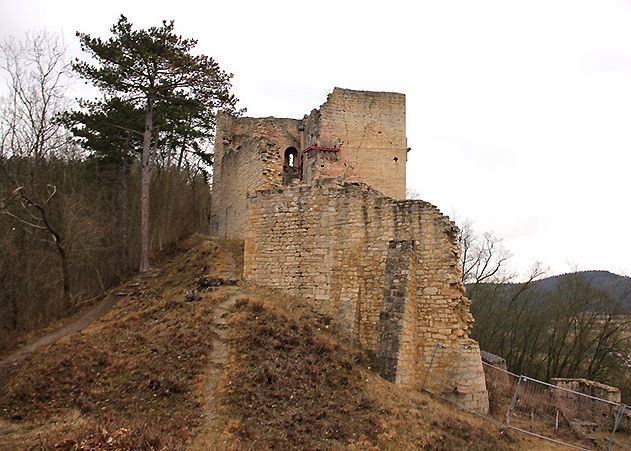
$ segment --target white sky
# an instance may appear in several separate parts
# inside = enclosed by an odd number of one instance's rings
[[[413,1],[213,1],[124,1],[0,0],[0,36],[42,29],[63,33],[73,55],[79,54],[75,30],[106,37],[119,14],[123,13],[138,27],[158,25],[162,19],[175,19],[176,32],[199,40],[198,51],[215,58],[225,70],[234,73],[234,91],[251,116],[301,117],[321,104],[333,87],[400,92],[407,94],[407,133],[409,146],[408,187],[445,212],[472,219],[477,229],[501,235],[512,252],[515,269],[525,271],[535,260],[545,263],[553,274],[578,269],[601,269],[631,275],[631,210],[629,206],[631,158],[631,0]]]

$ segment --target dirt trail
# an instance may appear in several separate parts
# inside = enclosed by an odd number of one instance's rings
[[[204,385],[204,420],[198,432],[189,445],[190,449],[199,450],[226,449],[220,445],[222,432],[224,428],[217,410],[217,386],[228,360],[229,355],[228,332],[228,320],[237,300],[243,296],[245,289],[238,285],[229,286],[241,280],[243,264],[243,248],[241,243],[236,241],[225,241],[218,243],[222,250],[208,262],[209,266],[207,277],[225,281],[226,285],[217,288],[228,294],[214,306],[207,325],[212,335],[212,343],[208,358],[208,365]],[[140,276],[114,289],[103,299],[83,313],[79,313],[76,318],[70,318],[68,323],[42,336],[20,348],[6,357],[0,359],[0,382],[11,374],[11,368],[33,353],[45,351],[47,347],[62,339],[85,329],[103,317],[129,296],[135,297],[138,292],[144,292],[152,287],[152,279],[158,276],[160,271],[156,270]]]
[[[217,305],[213,311],[213,323],[210,328],[214,336],[212,349],[209,358],[209,366],[206,374],[207,378],[205,390],[205,420],[198,434],[189,446],[189,450],[211,450],[224,448],[220,445],[223,426],[219,420],[217,410],[217,385],[228,359],[229,354],[228,341],[228,320],[236,302],[243,294],[243,290],[240,286],[230,287],[228,297]],[[227,279],[240,279],[242,274],[242,254],[239,249],[231,248],[225,254],[228,258],[223,276]]]
[[[91,307],[83,313],[77,313],[75,319],[70,319],[68,323],[42,336],[37,338],[32,342],[22,346],[12,353],[3,358],[0,358],[0,381],[4,378],[8,369],[22,360],[29,355],[40,349],[50,345],[69,335],[79,332],[105,315],[120,301],[137,290],[145,288],[152,278],[156,277],[158,270],[154,268],[145,273],[136,275],[136,277],[117,287],[112,288],[106,293],[104,298]]]
[[[222,302],[218,304],[214,311],[214,322],[211,328],[215,336],[209,362],[209,367],[207,371],[207,380],[205,390],[205,420],[199,432],[189,447],[190,450],[204,450],[221,449],[221,435],[223,427],[218,418],[216,397],[217,384],[227,362],[229,353],[228,344],[228,327],[227,323],[235,303],[240,298],[242,293],[240,287],[233,287],[228,297]]]
[[[48,346],[65,337],[81,330],[100,318],[112,309],[124,296],[112,293],[108,295],[82,315],[68,324],[60,328],[37,339],[33,342],[20,348],[0,361],[0,379],[2,379],[7,369],[35,351],[43,347]]]

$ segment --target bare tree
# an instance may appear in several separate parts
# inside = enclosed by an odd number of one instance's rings
[[[619,379],[623,370],[620,357],[629,353],[630,339],[628,332],[631,321],[624,313],[622,301],[625,294],[624,290],[605,291],[596,287],[584,274],[577,272],[557,277],[549,289],[550,283],[537,282],[547,271],[540,263],[535,264],[522,282],[505,267],[510,255],[498,239],[491,234],[476,234],[468,221],[461,226],[463,279],[467,284],[467,296],[472,299],[471,309],[476,322],[472,334],[484,349],[505,357],[510,370],[547,380],[556,377],[585,377],[610,383]]]
[[[489,232],[480,234],[476,233],[470,220],[465,220],[459,226],[460,232],[459,239],[461,247],[461,255],[462,279],[464,283],[475,284],[487,282],[507,282],[515,278],[515,274],[506,269],[511,256],[510,252],[503,244],[501,239]]]
[[[406,199],[413,200],[422,200],[421,194],[419,191],[411,189],[407,189],[406,192]]]
[[[45,158],[58,153],[66,146],[67,142],[63,126],[54,120],[55,116],[64,110],[68,103],[67,92],[71,75],[69,63],[65,59],[66,48],[58,35],[42,32],[37,34],[27,34],[23,42],[10,37],[0,44],[0,70],[5,81],[6,94],[0,105],[0,156],[7,158],[12,156]]]
[[[28,35],[22,42],[10,37],[0,47],[0,68],[6,82],[6,97],[2,99],[0,111],[0,169],[9,184],[7,192],[0,193],[0,213],[14,219],[22,226],[34,232],[45,232],[48,240],[55,248],[60,260],[62,271],[63,296],[66,308],[71,308],[72,302],[66,245],[61,226],[54,223],[48,210],[57,194],[57,187],[40,179],[42,172],[33,170],[44,160],[63,154],[67,141],[63,127],[54,118],[65,109],[68,101],[65,95],[68,88],[70,67],[65,58],[65,48],[59,36],[42,32]],[[19,162],[29,165],[30,169],[16,171],[12,169],[25,166]],[[14,164],[8,164],[11,158]]]
[[[63,295],[64,302],[66,309],[72,308],[72,298],[70,288],[70,274],[66,249],[66,243],[58,227],[53,225],[47,210],[48,205],[57,193],[57,188],[53,185],[48,185],[48,196],[41,201],[34,200],[26,191],[23,186],[19,186],[10,193],[10,195],[0,200],[0,213],[9,216],[18,221],[23,225],[30,228],[47,232],[49,236],[48,241],[55,246],[57,252],[59,257],[62,271]],[[17,183],[12,179],[13,184]]]

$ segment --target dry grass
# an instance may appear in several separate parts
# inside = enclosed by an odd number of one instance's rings
[[[325,318],[316,316],[305,309],[283,310],[278,302],[276,309],[267,300],[250,298],[237,301],[237,313],[232,322],[231,342],[234,352],[234,359],[227,372],[223,385],[224,405],[228,415],[234,420],[230,427],[241,443],[249,443],[258,449],[313,449],[328,448],[352,441],[366,439],[374,440],[379,432],[379,405],[368,391],[359,368],[366,357],[361,351],[323,332],[330,326]]]
[[[203,402],[200,387],[213,337],[208,327],[214,304],[226,295],[222,289],[201,292],[192,303],[187,294],[195,285],[195,280],[203,275],[221,273],[231,264],[226,261],[226,245],[196,237],[183,244],[178,253],[164,260],[156,269],[117,289],[130,293],[111,312],[79,334],[70,335],[44,350],[34,353],[12,369],[0,386],[0,411],[4,420],[0,425],[0,449],[22,449],[31,446],[56,446],[62,449],[180,449],[201,420]]]
[[[606,449],[614,416],[608,404],[578,396],[569,396],[559,391],[552,391],[546,386],[532,382],[523,382],[521,386],[515,407],[512,412],[510,422],[512,426],[534,433],[588,449]],[[490,407],[489,415],[498,421],[504,421],[516,389],[517,377],[485,365],[486,385],[489,393]],[[627,432],[619,430],[614,438],[622,444],[623,449],[629,448],[630,436]],[[557,427],[556,422],[557,408],[559,414]],[[598,428],[592,433],[592,427]]]
[[[328,318],[315,314],[296,300],[251,286],[197,290],[196,280],[203,276],[232,277],[241,270],[240,244],[195,237],[165,257],[156,269],[116,289],[129,293],[104,317],[85,329],[25,358],[0,383],[0,449],[131,450],[184,449],[198,443],[193,439],[208,438],[206,449],[296,449],[404,450],[411,449],[450,450],[557,449],[540,442],[504,431],[493,423],[464,413],[427,396],[383,381],[370,370],[371,357],[335,330]],[[217,397],[218,415],[213,432],[203,438],[205,408],[209,388],[208,369],[216,334],[212,328],[215,307],[229,296],[240,295],[228,324],[232,355],[219,382]]]
[[[371,449],[486,450],[519,449],[530,446],[530,442],[487,421],[471,416],[422,394],[388,383],[369,370],[370,356],[335,331],[328,318],[313,313],[296,301],[273,292],[259,291],[250,293],[237,303],[237,312],[232,321],[233,360],[224,375],[222,387],[222,407],[225,422],[237,449]]]

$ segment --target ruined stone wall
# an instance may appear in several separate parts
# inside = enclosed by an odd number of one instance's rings
[[[379,319],[379,339],[377,351],[377,371],[387,380],[406,384],[413,383],[415,374],[416,330],[415,318],[417,309],[415,303],[405,301],[415,298],[414,286],[408,282],[412,279],[408,276],[415,271],[414,248],[417,242],[408,240],[400,241],[393,240],[389,242],[386,259],[386,268],[384,290]]]
[[[390,241],[386,267],[387,273],[380,319],[380,341],[377,355],[380,373],[388,380],[435,392],[469,409],[480,412],[488,412],[488,399],[478,343],[468,338],[473,319],[469,311],[469,302],[463,295],[454,226],[434,207],[421,201],[394,202],[396,240]],[[390,341],[398,341],[398,345],[391,345]]]
[[[304,139],[305,147],[312,145],[327,147],[335,147],[340,149],[337,162],[334,157],[315,162],[320,156],[316,153],[305,155],[306,170],[303,179],[309,185],[315,178],[342,177],[348,180],[363,181],[388,196],[398,199],[405,199],[405,172],[407,156],[407,148],[405,114],[405,95],[396,93],[357,91],[335,88],[322,106],[304,119]]]
[[[621,394],[618,388],[598,382],[580,378],[552,378],[552,384],[562,389],[554,392],[555,403],[566,418],[594,423],[599,430],[610,431],[621,408]],[[618,429],[628,431],[631,424],[631,415],[622,416]],[[588,396],[577,396],[574,392],[583,394]],[[596,400],[590,397],[598,398],[607,402]]]
[[[378,371],[385,379],[419,388],[424,387],[454,397],[455,401],[479,411],[487,411],[488,405],[478,344],[468,338],[472,320],[459,273],[457,230],[452,222],[435,207],[423,201],[401,201],[405,196],[405,170],[407,155],[405,128],[405,96],[401,94],[357,91],[335,88],[322,106],[301,120],[268,118],[237,118],[222,114],[218,116],[213,183],[211,231],[225,238],[245,238],[244,276],[254,283],[283,290],[309,300],[315,309],[334,318],[337,325],[376,355]],[[290,149],[293,163],[287,163]]]
[[[321,178],[342,177],[348,180],[362,181],[385,194],[398,199],[405,198],[405,170],[407,155],[405,129],[405,96],[397,93],[367,92],[335,88],[321,108],[300,120],[293,119],[234,117],[223,113],[218,114],[213,173],[213,188],[210,233],[226,238],[244,238],[247,194],[254,191],[287,185],[294,179],[300,179],[308,185]],[[295,148],[295,166],[289,169],[285,161],[285,150]]]
[[[245,243],[244,278],[260,285],[281,289],[310,300],[316,310],[330,315],[340,327],[377,355],[378,370],[386,379],[420,388],[426,377],[435,391],[457,393],[457,401],[482,412],[488,407],[478,343],[468,338],[472,320],[459,276],[457,230],[452,222],[433,206],[423,201],[396,201],[363,184],[320,179],[310,186],[303,185],[279,190],[260,191],[250,196]],[[432,352],[437,342],[457,351],[457,359],[442,357],[435,359],[428,375]]]
[[[444,342],[435,347],[436,351],[433,358],[427,346],[423,361],[418,363],[421,368],[420,377],[424,382],[424,388],[468,409],[479,412],[488,412],[489,404],[483,367],[480,356],[480,351],[478,343],[471,339],[459,339],[457,340]]]
[[[299,129],[300,121],[292,119],[260,118],[237,118],[224,114],[219,114],[218,119],[215,148],[211,218],[211,232],[220,237],[234,239],[242,239],[245,232],[247,197],[248,193],[258,190],[282,186],[285,150],[290,147],[299,149],[301,136]]]
[[[371,349],[376,349],[378,320],[383,292],[385,265],[384,256],[392,229],[391,223],[383,218],[381,206],[388,199],[366,186],[346,184],[342,186],[321,179],[314,186],[301,186],[258,192],[251,196],[248,211],[248,225],[245,238],[245,256],[244,269],[247,279],[262,285],[281,289],[310,300],[318,311],[330,315],[352,335]],[[358,298],[365,300],[358,309]]]
[[[557,386],[564,389],[569,390],[615,403],[621,403],[621,393],[619,388],[598,382],[580,378],[553,378],[552,383]]]

